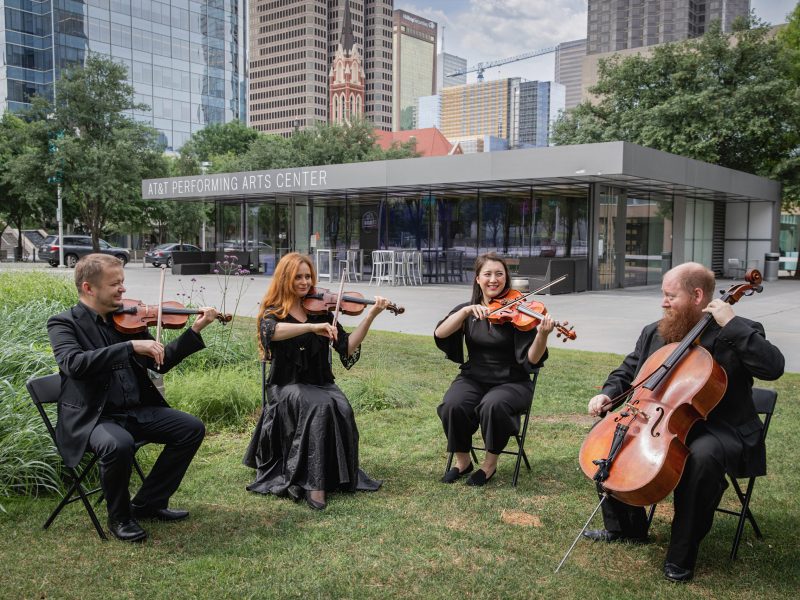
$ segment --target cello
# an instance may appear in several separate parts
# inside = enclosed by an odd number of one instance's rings
[[[584,474],[595,482],[602,497],[599,503],[557,568],[557,573],[593,517],[609,495],[630,506],[645,506],[658,503],[674,490],[681,478],[689,453],[686,441],[691,428],[697,421],[706,419],[723,397],[727,388],[727,374],[706,349],[699,344],[700,337],[715,318],[710,314],[705,314],[680,342],[665,345],[647,358],[628,389],[604,404],[604,415],[589,432],[580,450],[579,463]],[[762,292],[762,275],[754,268],[745,274],[746,283],[733,284],[719,299],[731,305],[743,297]],[[617,413],[608,412],[621,405],[623,409]]]
[[[699,345],[699,338],[713,320],[713,315],[705,314],[681,341],[663,346],[647,359],[628,390],[610,402],[609,409],[624,404],[620,413],[609,413],[594,426],[581,447],[579,461],[584,474],[598,483],[604,491],[622,502],[635,506],[652,505],[664,499],[678,484],[689,452],[685,442],[690,429],[698,420],[705,419],[722,398],[727,388],[727,374],[706,349]],[[747,283],[732,285],[719,299],[734,305],[741,297],[762,291],[760,271],[750,269],[745,277]]]

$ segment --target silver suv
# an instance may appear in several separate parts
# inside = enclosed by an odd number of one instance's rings
[[[93,252],[91,237],[83,235],[64,235],[64,261],[67,267],[73,269],[79,258]],[[46,261],[55,268],[59,263],[59,248],[57,235],[49,235],[39,249],[39,256],[41,260]],[[128,249],[112,246],[100,238],[99,243],[99,252],[117,257],[124,265],[129,261],[130,255]]]

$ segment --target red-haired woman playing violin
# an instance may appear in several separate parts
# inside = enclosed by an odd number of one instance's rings
[[[335,384],[330,361],[329,346],[338,354],[344,367],[350,369],[360,357],[360,345],[373,321],[388,305],[388,299],[378,297],[354,331],[348,334],[329,314],[310,314],[303,306],[303,298],[316,286],[316,274],[310,259],[298,253],[289,253],[280,260],[269,288],[262,301],[258,319],[259,343],[263,357],[272,362],[267,383],[268,404],[262,413],[245,456],[245,464],[257,470],[256,480],[246,489],[264,494],[287,495],[297,502],[304,497],[310,508],[321,510],[326,507],[326,493],[336,491],[377,490],[381,482],[370,479],[359,467],[358,449],[359,437],[352,409],[345,395]]]
[[[437,326],[434,333],[436,344],[450,359],[460,364],[460,372],[450,386],[437,410],[446,433],[448,452],[453,452],[457,464],[441,478],[443,483],[451,483],[474,470],[469,456],[473,434],[480,426],[487,451],[483,463],[467,480],[467,485],[482,486],[495,474],[499,454],[506,446],[511,435],[518,433],[520,413],[524,411],[531,400],[534,388],[529,375],[541,366],[547,358],[547,338],[554,328],[554,320],[547,314],[536,328],[526,332],[515,328],[512,323],[492,324],[486,318],[492,300],[504,296],[510,289],[508,267],[502,257],[494,254],[483,254],[475,260],[475,277],[471,302],[457,305]],[[469,359],[464,361],[463,345],[466,340]]]

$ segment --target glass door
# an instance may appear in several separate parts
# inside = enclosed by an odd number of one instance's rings
[[[620,189],[602,186],[600,192],[598,227],[598,289],[613,289],[621,286],[617,267],[618,257],[616,240],[618,236],[617,231],[620,200]]]

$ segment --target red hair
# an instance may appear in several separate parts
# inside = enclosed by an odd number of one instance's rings
[[[260,332],[261,322],[266,316],[274,316],[280,320],[286,317],[296,297],[294,290],[294,281],[301,265],[306,264],[309,268],[312,280],[312,286],[316,286],[317,278],[314,266],[310,257],[293,252],[282,257],[277,265],[270,285],[261,302],[257,320],[259,326],[258,341],[262,359],[265,355],[265,349],[262,345]]]

